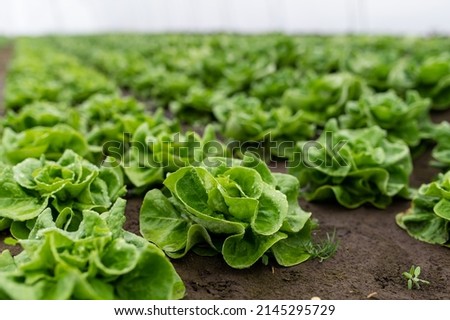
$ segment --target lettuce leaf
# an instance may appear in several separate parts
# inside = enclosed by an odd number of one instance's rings
[[[362,79],[349,73],[335,73],[317,77],[309,81],[303,87],[286,90],[283,96],[282,104],[296,111],[300,110],[304,111],[306,119],[313,123],[320,125],[324,125],[328,119],[338,116],[343,113],[345,105],[348,101],[356,100],[364,93],[370,90]]]
[[[152,126],[166,122],[170,125],[168,120],[164,118],[161,112],[153,115],[146,111],[144,105],[131,97],[121,97],[117,95],[107,95],[99,94],[93,96],[82,104],[78,109],[81,116],[81,127],[80,131],[85,134],[91,150],[99,152],[102,151],[108,154],[107,148],[104,148],[105,144],[110,144],[114,142],[119,142],[123,143],[122,149],[128,148],[129,139],[141,124],[146,123]]]
[[[66,104],[46,102],[44,101],[38,101],[23,107],[17,112],[9,110],[3,122],[4,127],[10,128],[16,132],[19,132],[36,127],[52,127],[61,124],[65,124],[77,130],[80,130],[80,114],[75,108],[71,108]]]

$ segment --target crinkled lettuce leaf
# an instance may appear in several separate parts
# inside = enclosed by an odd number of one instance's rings
[[[432,99],[432,107],[439,110],[448,109],[450,106],[450,56],[447,52],[439,55],[431,55],[423,61],[418,68],[416,78],[416,86],[422,95]]]
[[[165,122],[169,123],[160,112],[153,115],[146,111],[144,105],[131,97],[121,97],[117,95],[105,95],[99,94],[93,96],[82,104],[78,109],[81,116],[81,132],[85,133],[87,141],[91,150],[114,156],[117,158],[123,156],[123,152],[128,146],[129,140],[139,126],[147,122],[151,127]]]

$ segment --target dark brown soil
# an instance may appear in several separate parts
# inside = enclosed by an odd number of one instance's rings
[[[306,262],[295,267],[287,268],[259,263],[246,270],[234,270],[227,265],[220,256],[212,257],[202,257],[189,253],[184,259],[172,261],[187,287],[186,299],[309,299],[315,296],[325,299],[366,299],[370,294],[372,299],[450,299],[450,252],[448,248],[430,245],[414,240],[395,225],[395,214],[409,207],[408,201],[398,199],[386,210],[379,210],[368,206],[353,210],[343,208],[334,203],[308,203],[301,201],[303,208],[312,212],[314,217],[320,221],[320,228],[316,235],[320,237],[335,230],[340,245],[335,256],[323,262],[315,260]],[[438,171],[427,164],[430,157],[429,152],[415,160],[415,171],[411,179],[412,186],[418,186],[433,179]],[[422,266],[422,278],[431,281],[430,286],[425,286],[420,290],[407,290],[405,280],[401,278],[401,273],[408,270],[412,264]],[[139,233],[138,214],[141,202],[141,198],[132,198],[128,200],[126,230]],[[10,50],[2,50],[0,54],[0,89],[4,76],[5,66]],[[435,121],[450,120],[450,111],[432,115]],[[0,250],[12,247],[4,246],[3,239],[7,234],[0,235]],[[12,248],[16,253],[18,248]]]

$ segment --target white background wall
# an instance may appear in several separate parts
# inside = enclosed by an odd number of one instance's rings
[[[0,34],[14,35],[21,34],[72,33],[85,33],[115,31],[161,32],[166,31],[223,31],[256,32],[274,31],[295,32],[342,33],[351,32],[417,34],[443,33],[450,34],[450,0],[444,0],[0,0]]]

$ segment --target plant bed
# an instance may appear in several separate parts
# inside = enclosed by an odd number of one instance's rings
[[[320,203],[300,201],[300,205],[304,210],[312,212],[314,218],[319,219],[320,227],[313,232],[316,239],[326,239],[326,235],[335,232],[339,245],[338,250],[333,257],[325,261],[313,260],[288,268],[279,266],[272,258],[266,266],[259,260],[251,268],[239,270],[229,267],[220,255],[204,257],[191,253],[180,259],[171,260],[186,286],[186,299],[309,299],[314,296],[323,299],[432,299],[450,299],[450,287],[447,285],[450,279],[450,257],[448,249],[419,242],[412,238],[395,224],[395,215],[404,211],[411,205],[408,200],[394,198],[393,202],[384,211],[369,205],[350,210],[340,206],[333,200]],[[412,187],[417,187],[434,179],[439,170],[429,166],[431,150],[414,159],[414,169],[410,181]],[[139,235],[139,211],[144,197],[129,195],[127,201],[125,229]],[[406,282],[402,277],[402,272],[409,270],[411,265],[419,265],[422,269],[421,277],[431,282],[418,290],[408,290]],[[11,49],[0,50],[0,91],[3,91],[3,82]],[[10,234],[4,230],[0,235],[0,250],[9,249],[13,255],[19,252],[19,247],[6,245],[4,241]],[[431,117],[436,122],[450,119],[450,110],[431,113]],[[284,167],[276,170],[284,172]]]

